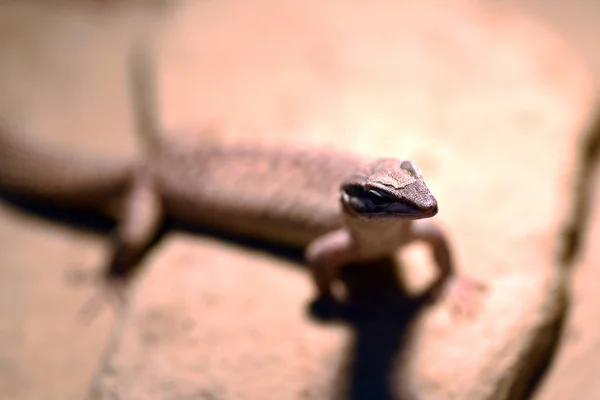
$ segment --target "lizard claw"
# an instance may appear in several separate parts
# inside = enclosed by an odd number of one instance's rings
[[[473,317],[479,308],[481,293],[487,290],[486,284],[473,278],[465,276],[457,276],[448,279],[441,288],[440,297],[449,305],[451,313],[456,316]]]

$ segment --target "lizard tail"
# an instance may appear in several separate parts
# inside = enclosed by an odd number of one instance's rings
[[[160,124],[157,106],[155,62],[153,51],[150,41],[147,37],[138,40],[133,44],[129,59],[129,64],[132,100],[132,106],[135,125],[135,130],[143,145],[149,150],[156,149],[160,143]]]
[[[26,139],[12,131],[6,123],[0,119],[0,190],[4,193],[44,200],[60,205],[80,206],[84,208],[105,209],[113,206],[109,203],[114,202],[128,186],[133,172],[133,160],[124,158],[116,159],[108,159],[104,158],[92,159],[86,156],[66,153],[50,146],[42,145]]]
[[[70,154],[59,149],[33,142],[14,130],[0,118],[0,192],[42,200],[61,205],[77,206],[112,211],[115,203],[129,186],[134,173],[135,161],[129,158],[111,159],[91,159],[83,155]],[[149,149],[158,145],[159,138],[158,121],[156,121],[153,71],[154,65],[150,45],[144,41],[138,41],[133,47],[129,60],[133,98],[133,106],[137,132]]]

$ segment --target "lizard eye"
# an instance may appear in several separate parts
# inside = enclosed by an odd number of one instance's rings
[[[391,203],[392,201],[388,196],[376,190],[372,189],[367,191],[369,198],[374,205],[382,207],[387,205]]]

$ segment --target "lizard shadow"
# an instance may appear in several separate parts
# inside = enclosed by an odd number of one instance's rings
[[[92,211],[75,209],[71,207],[52,204],[44,201],[0,190],[0,202],[12,209],[25,214],[35,216],[51,222],[66,226],[82,231],[95,233],[110,238],[117,224],[114,219],[100,213]],[[276,256],[290,260],[298,264],[303,263],[303,251],[299,249],[269,244],[257,239],[247,238],[232,235],[208,228],[189,224],[183,222],[166,219],[159,228],[154,238],[148,245],[145,252],[140,256],[141,261],[147,254],[168,232],[175,230],[201,236],[205,236],[219,239],[241,247],[253,248],[267,252]],[[133,271],[128,271],[127,277],[135,279],[137,268]],[[107,264],[105,272],[110,272]]]
[[[399,399],[410,400],[418,398],[409,373],[409,362],[416,321],[421,312],[435,301],[437,289],[437,282],[420,294],[410,296],[407,292],[403,274],[398,271],[404,271],[402,264],[390,257],[376,261],[362,264],[351,264],[342,269],[341,279],[347,287],[348,297],[339,317],[352,329],[351,341],[346,356],[345,364],[339,368],[341,386],[338,390],[338,397],[356,400],[370,399],[377,400]]]
[[[371,399],[376,400],[399,399],[415,399],[406,368],[414,319],[435,299],[435,285],[420,295],[410,296],[406,292],[402,277],[398,272],[404,270],[395,259],[387,258],[369,263],[351,264],[342,268],[340,277],[347,289],[347,298],[328,322],[342,323],[350,328],[352,339],[344,357],[345,361],[338,368],[338,381],[340,385],[336,389],[345,398],[354,400]],[[107,235],[115,228],[115,221],[99,214],[59,207],[0,192],[0,201],[18,210],[78,229]],[[291,261],[300,268],[305,268],[302,250],[269,244],[259,240],[229,235],[202,227],[168,220],[163,225],[152,246],[162,238],[166,232],[177,230],[199,235],[219,238],[234,245],[260,250]],[[135,279],[135,271],[131,277]]]
[[[346,289],[346,298],[344,302],[336,305],[334,313],[323,318],[315,313],[311,303],[306,305],[307,314],[320,323],[342,323],[351,330],[351,341],[343,356],[344,362],[338,366],[336,385],[337,398],[356,400],[411,400],[418,399],[408,371],[411,344],[416,320],[422,311],[435,302],[442,280],[435,282],[421,293],[414,295],[408,294],[406,290],[407,286],[403,274],[398,272],[405,270],[401,262],[392,256],[371,262],[350,264],[343,267],[340,272],[340,279]],[[167,229],[175,229],[202,235],[209,235],[236,245],[268,252],[273,255],[290,260],[295,267],[305,269],[303,250],[271,244],[253,238],[242,238],[195,226],[189,226],[176,222],[167,223]]]
[[[73,228],[82,231],[90,232],[109,237],[117,225],[114,219],[97,212],[75,209],[71,207],[51,204],[42,200],[27,197],[0,190],[0,202],[13,209],[26,214],[42,218],[45,220]],[[299,264],[303,263],[303,251],[299,249],[269,244],[257,239],[247,238],[232,235],[208,228],[168,219],[163,222],[153,240],[147,245],[148,252],[169,232],[174,230],[201,236],[205,236],[219,239],[241,247],[254,248],[270,253],[278,257],[285,258]],[[129,275],[134,279],[136,270]],[[146,251],[141,257],[146,257]]]
[[[50,221],[69,226],[77,229],[99,233],[106,233],[114,228],[115,222],[108,217],[95,212],[75,210],[72,208],[53,205],[39,200],[26,197],[0,190],[0,202],[16,210],[32,215],[38,216]]]

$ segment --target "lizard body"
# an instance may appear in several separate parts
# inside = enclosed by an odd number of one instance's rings
[[[166,212],[176,218],[285,245],[304,246],[317,237],[333,229],[340,227],[343,223],[339,205],[339,184],[349,172],[366,161],[358,156],[319,149],[270,147],[246,145],[223,146],[217,142],[205,143],[192,151],[167,144],[159,148],[160,156],[155,158],[151,166],[159,192],[164,194],[163,199]],[[193,184],[202,181],[202,185]]]
[[[157,232],[163,218],[167,217],[273,242],[305,248],[306,261],[310,268],[320,298],[332,298],[331,288],[340,267],[350,262],[367,260],[388,256],[404,245],[415,240],[422,240],[429,244],[442,280],[460,288],[459,301],[469,281],[453,279],[457,276],[446,235],[427,219],[438,212],[437,202],[425,184],[419,170],[412,162],[393,159],[371,159],[354,154],[323,149],[244,145],[225,145],[212,141],[202,141],[192,148],[160,135],[153,106],[154,96],[148,52],[133,52],[132,78],[138,130],[145,141],[145,151],[141,160],[92,160],[73,157],[34,146],[0,128],[0,188],[20,194],[103,211],[117,218],[116,240],[108,275],[122,275],[138,262]]]

